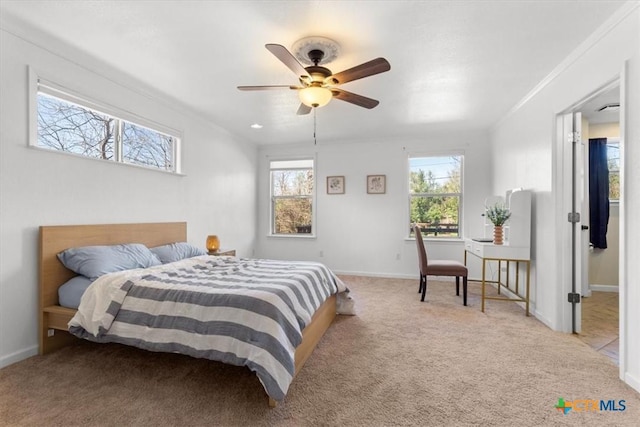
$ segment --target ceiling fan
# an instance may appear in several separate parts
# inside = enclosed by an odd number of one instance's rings
[[[296,57],[283,46],[278,44],[266,44],[265,47],[275,56],[298,76],[300,85],[274,85],[252,86],[237,86],[242,91],[284,89],[297,90],[301,104],[296,114],[301,115],[309,114],[313,108],[325,106],[333,98],[344,101],[369,109],[376,107],[380,101],[340,89],[335,87],[345,83],[391,70],[389,62],[383,58],[377,58],[354,67],[335,74],[327,68],[319,65],[335,58],[339,46],[329,39],[324,39],[322,44],[314,44],[304,39],[296,43],[298,45],[303,44],[306,48],[302,57],[298,51],[298,58],[313,65],[303,67]],[[327,56],[326,50],[331,50]],[[331,44],[327,45],[328,40]]]

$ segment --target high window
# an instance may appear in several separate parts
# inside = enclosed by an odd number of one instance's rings
[[[436,238],[459,238],[462,220],[461,210],[462,204],[462,187],[463,155],[450,155],[448,156],[409,156],[409,237],[413,236],[412,224],[418,225],[423,235]]]
[[[310,235],[314,233],[313,221],[314,171],[314,159],[298,159],[296,160],[275,160],[270,162],[271,196],[271,233],[275,235]]]
[[[124,120],[111,113],[102,112],[99,106],[58,89],[39,82],[37,92],[37,138],[33,143],[38,147],[75,154],[86,157],[130,164],[173,172],[179,172],[176,159],[179,139],[175,136],[133,120]]]

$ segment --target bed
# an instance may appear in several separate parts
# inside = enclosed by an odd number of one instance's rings
[[[187,226],[183,221],[174,223],[155,223],[65,226],[40,226],[40,252],[39,256],[40,274],[40,354],[46,354],[79,339],[69,333],[69,324],[78,311],[58,305],[58,287],[76,275],[61,263],[57,255],[66,249],[83,246],[140,243],[148,247],[153,247],[178,242],[186,242]],[[291,379],[298,373],[307,359],[334,319],[336,312],[336,294],[334,293],[320,304],[318,308],[310,317],[301,333],[301,341],[297,341],[294,349]],[[203,256],[184,261],[200,269],[209,264],[220,264],[235,271],[238,267],[231,258]],[[270,389],[259,372],[253,368],[265,388],[270,406],[275,406],[284,396]],[[255,267],[255,261],[243,260],[243,264],[250,264]],[[109,281],[101,277],[98,281]],[[214,360],[219,359],[205,356]]]

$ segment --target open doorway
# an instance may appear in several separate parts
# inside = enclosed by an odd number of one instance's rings
[[[581,146],[583,150],[583,182],[577,187],[583,189],[582,199],[581,242],[580,246],[581,268],[580,292],[582,296],[581,311],[581,326],[578,337],[596,351],[609,357],[614,363],[619,364],[619,309],[620,223],[619,219],[620,181],[620,118],[619,114],[620,98],[620,86],[616,84],[583,103],[575,111],[581,112]],[[595,187],[603,184],[601,179],[596,178],[598,172],[594,170],[593,162],[598,150],[602,154],[606,153],[606,172],[608,184],[608,192],[606,201],[600,196],[594,196]],[[603,218],[605,206],[607,211],[607,219]],[[600,207],[595,199],[600,198]]]

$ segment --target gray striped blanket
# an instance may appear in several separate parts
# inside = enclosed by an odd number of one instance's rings
[[[153,351],[174,352],[240,366],[246,366],[256,373],[268,395],[277,400],[283,399],[293,378],[295,349],[301,342],[303,329],[310,321],[317,308],[332,294],[346,291],[344,284],[326,267],[319,263],[200,256],[172,263],[149,268],[107,274],[92,283],[83,296],[78,311],[69,324],[69,331],[76,336],[98,342],[117,342]]]

